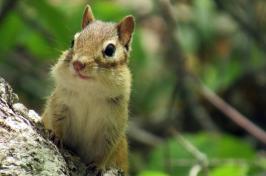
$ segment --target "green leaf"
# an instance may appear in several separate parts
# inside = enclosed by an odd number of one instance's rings
[[[168,176],[168,174],[161,172],[156,171],[152,171],[148,170],[149,171],[142,171],[142,172],[137,175],[139,176]]]
[[[231,59],[227,61],[223,61],[225,60],[220,58],[215,58],[215,62],[214,62],[210,64],[206,64],[202,70],[203,70],[202,75],[203,82],[210,88],[215,91],[223,89],[225,89],[228,87],[238,78],[244,73],[245,69],[240,63],[240,61],[236,59]]]
[[[181,46],[184,52],[189,53],[197,52],[195,51],[198,49],[199,45],[198,41],[199,41],[197,34],[195,30],[190,27],[192,26],[186,25],[180,25],[177,31],[178,38]]]
[[[214,65],[206,65],[204,71],[203,69],[203,73],[202,77],[203,81],[209,88],[213,90],[218,90],[216,89],[220,88],[221,80],[220,82],[218,70],[214,67],[212,66]]]
[[[208,41],[213,37],[214,32],[214,28],[215,12],[215,4],[210,0],[205,0],[197,1],[199,0],[195,0],[193,1],[194,5],[194,10],[193,8],[195,19],[196,25],[203,38],[204,39]]]
[[[244,164],[239,165],[241,164],[231,163],[226,163],[228,164],[220,165],[220,166],[215,168],[210,171],[210,176],[230,176],[228,175],[233,176],[247,176],[248,171],[249,169],[248,165]]]
[[[204,133],[200,133],[195,135],[185,135],[185,138],[191,142],[196,148],[207,156],[209,160],[214,159],[241,159],[244,161],[248,162],[255,159],[256,154],[254,149],[247,142],[243,141],[238,138],[227,135],[214,134]],[[189,153],[188,153],[186,149],[178,143],[177,139],[173,138],[175,139],[170,139],[166,142],[159,146],[154,149],[149,157],[148,168],[152,170],[156,170],[161,171],[165,169],[165,163],[168,163],[167,160],[171,160],[175,161],[182,160],[180,161],[186,160],[192,164],[182,165],[178,165],[174,163],[171,163],[172,167],[173,174],[179,173],[180,175],[184,175],[188,174],[189,170],[195,162],[197,162],[195,158]]]

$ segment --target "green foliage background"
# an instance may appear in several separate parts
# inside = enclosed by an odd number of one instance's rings
[[[192,0],[187,2],[177,1],[173,8],[176,10],[179,23],[176,30],[176,35],[187,58],[185,65],[190,72],[198,76],[201,81],[214,91],[218,93],[230,103],[254,121],[265,130],[266,116],[265,106],[266,100],[265,51],[227,14],[219,10],[213,0]],[[105,0],[89,2],[97,19],[108,21],[118,21],[125,15],[132,14],[136,16],[136,28],[132,46],[133,50],[131,55],[130,64],[133,76],[132,98],[130,107],[131,111],[131,117],[145,128],[162,137],[164,142],[154,147],[143,146],[137,141],[131,140],[132,152],[130,156],[133,175],[146,176],[188,175],[192,167],[197,164],[197,160],[173,137],[165,136],[152,127],[165,121],[169,101],[175,82],[176,76],[167,64],[163,54],[164,44],[160,39],[167,35],[161,27],[165,24],[158,11],[159,7],[157,1],[150,1],[151,8],[143,1],[143,9],[138,5],[139,1],[133,2],[129,1],[110,1]],[[0,75],[9,81],[19,96],[22,102],[31,108],[41,112],[45,101],[53,86],[49,74],[50,66],[54,64],[62,51],[68,48],[75,33],[81,30],[80,25],[82,12],[86,1],[28,0],[20,0],[16,5],[0,22]],[[201,97],[198,98],[221,129],[220,134],[213,134],[198,126],[200,125],[188,116],[186,123],[190,128],[183,127],[184,137],[197,147],[209,159],[209,176],[259,176],[266,175],[265,147],[251,139],[245,132],[230,121],[224,121],[225,117],[218,112]],[[181,99],[178,103],[177,111],[184,106]],[[1,1],[2,8],[6,1]]]

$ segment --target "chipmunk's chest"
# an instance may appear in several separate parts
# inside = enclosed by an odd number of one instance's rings
[[[69,117],[67,117],[66,121],[64,128],[64,135],[63,139],[64,143],[79,153],[80,156],[84,156],[85,160],[89,160],[93,159],[94,155],[98,155],[98,152],[103,152],[106,138],[108,138],[108,135],[112,134],[112,130],[119,131],[123,131],[123,127],[118,123],[119,119],[124,118],[125,114],[121,112],[121,107],[113,104],[112,102],[108,101],[108,97],[102,96],[96,96],[102,94],[95,94],[97,95],[91,94],[85,95],[77,94],[64,98],[63,103],[68,107],[69,113]]]
[[[69,113],[68,122],[66,128],[66,132],[75,139],[77,144],[83,141],[86,145],[90,145],[95,138],[101,138],[104,130],[109,126],[113,118],[111,110],[112,112],[111,106],[107,102],[104,97],[97,97],[93,95],[73,95],[72,97],[68,97],[68,100],[65,101],[66,106],[69,107]]]

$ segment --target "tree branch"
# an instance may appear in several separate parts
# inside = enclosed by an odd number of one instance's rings
[[[249,121],[247,117],[244,116],[240,113],[238,111],[223,100],[217,95],[209,89],[206,86],[202,85],[201,90],[202,95],[218,109],[222,112],[233,121],[249,133],[256,138],[261,142],[265,144],[266,144],[266,135],[265,131],[260,128],[256,125],[250,121]]]

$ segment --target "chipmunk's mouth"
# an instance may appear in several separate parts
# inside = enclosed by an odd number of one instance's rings
[[[86,80],[93,79],[93,77],[81,74],[79,71],[75,71],[76,74],[74,75],[77,76],[81,79]]]

